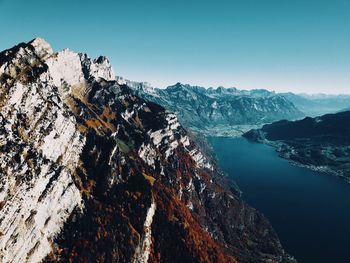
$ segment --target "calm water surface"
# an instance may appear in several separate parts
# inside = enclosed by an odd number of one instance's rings
[[[350,263],[350,185],[338,178],[291,165],[288,161],[280,158],[272,147],[261,144],[252,143],[243,138],[219,138],[213,137],[208,139],[214,149],[222,169],[238,184],[243,193],[243,199],[259,210],[268,218],[277,232],[286,251],[293,255],[301,263],[343,262]]]

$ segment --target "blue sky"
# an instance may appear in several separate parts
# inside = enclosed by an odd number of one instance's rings
[[[346,0],[180,0],[173,1],[163,0],[101,0],[97,1],[81,0],[0,0],[0,27],[0,50],[8,48],[19,42],[28,41],[36,36],[44,37],[56,51],[67,47],[75,51],[87,53],[91,56],[105,55],[109,57],[117,74],[133,80],[149,82],[155,86],[162,87],[180,82],[204,86],[234,86],[241,89],[263,88],[279,91],[342,93],[350,93],[350,1]]]

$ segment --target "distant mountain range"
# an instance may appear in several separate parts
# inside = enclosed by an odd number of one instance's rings
[[[350,96],[346,95],[312,95],[288,93],[276,93],[264,89],[246,90],[239,90],[235,88],[207,88],[178,83],[165,89],[153,88],[150,84],[130,81],[118,78],[119,82],[124,83],[133,88],[135,94],[145,99],[161,105],[170,111],[177,113],[180,121],[184,126],[192,130],[206,135],[223,136],[239,136],[245,132],[253,128],[260,128],[262,125],[285,119],[290,120],[300,119],[306,116],[315,116],[339,111],[350,106]]]
[[[140,83],[127,81],[128,85],[134,88],[135,94],[143,98],[161,105],[171,111],[177,114],[181,123],[186,127],[199,132],[209,135],[241,135],[243,132],[255,127],[281,119],[296,119],[305,116],[295,105],[283,96],[264,90],[258,90],[244,91],[233,88],[210,88],[206,89],[202,87],[186,85],[179,83],[164,89],[151,88],[147,83]]]
[[[323,171],[341,176],[350,181],[350,111],[346,111],[334,114],[329,114],[319,117],[314,118],[308,117],[298,121],[280,121],[268,125],[264,125],[261,129],[252,130],[244,134],[245,137],[255,141],[267,143],[276,147],[281,156],[303,166],[316,170]]]
[[[350,95],[334,95],[318,94],[310,95],[306,94],[282,93],[281,94],[290,101],[300,110],[307,116],[314,117],[322,115],[329,113],[335,113],[341,111],[345,109],[350,109]]]

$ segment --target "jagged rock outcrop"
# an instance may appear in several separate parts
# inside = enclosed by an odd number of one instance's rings
[[[137,97],[130,88],[117,82],[108,60],[103,56],[93,61],[86,55],[65,50],[57,53],[42,39],[36,39],[28,43],[23,43],[0,53],[0,262],[242,262],[295,262],[283,250],[277,236],[268,221],[258,212],[244,203],[235,189],[227,182],[211,159],[202,152],[179,123],[175,114],[165,111],[163,107]]]

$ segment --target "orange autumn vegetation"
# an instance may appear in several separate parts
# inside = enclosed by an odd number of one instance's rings
[[[96,118],[92,118],[88,120],[85,121],[85,124],[89,127],[93,129],[98,132],[101,130],[106,132],[109,131],[115,132],[117,130],[116,129],[112,122],[116,119],[116,113],[111,111],[109,108],[110,107],[104,107],[104,109],[101,115],[100,115]]]
[[[142,173],[142,174],[147,181],[153,186],[156,179],[152,176],[148,175],[144,173]]]
[[[157,184],[156,186],[155,197],[157,205],[157,211],[162,211],[167,218],[167,220],[180,229],[184,229],[183,235],[182,237],[193,258],[200,258],[202,262],[215,262],[222,263],[220,262],[237,263],[237,260],[233,257],[226,254],[223,249],[201,226],[193,217],[189,210],[178,198],[174,190],[163,184]],[[158,262],[161,257],[161,254],[156,255],[152,254],[151,256],[152,262]],[[177,220],[174,220],[174,215],[176,215]]]

